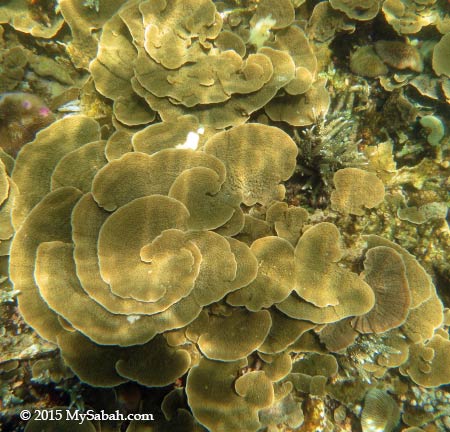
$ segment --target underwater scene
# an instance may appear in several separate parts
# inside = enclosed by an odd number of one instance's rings
[[[450,1],[439,0],[0,0],[0,432],[450,432],[450,134]]]

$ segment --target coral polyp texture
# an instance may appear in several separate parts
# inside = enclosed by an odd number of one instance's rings
[[[55,122],[22,149],[17,158],[11,180],[23,193],[16,198],[11,221],[16,230],[10,253],[10,277],[19,294],[19,309],[23,317],[42,337],[59,345],[64,361],[81,380],[95,386],[113,386],[131,380],[147,386],[166,386],[188,372],[186,390],[189,404],[196,419],[212,431],[232,430],[238,423],[243,430],[255,431],[263,427],[257,413],[275,404],[274,392],[311,354],[298,361],[292,353],[303,353],[301,340],[306,336],[325,335],[327,328],[340,328],[343,333],[403,336],[412,354],[431,345],[437,359],[445,354],[448,342],[439,335],[426,342],[443,322],[442,308],[430,279],[415,259],[399,246],[379,236],[369,236],[363,272],[359,274],[341,262],[345,252],[337,226],[325,221],[308,228],[297,240],[287,224],[275,226],[290,209],[275,203],[286,195],[281,183],[293,174],[296,164],[297,148],[293,140],[278,128],[260,124],[246,124],[212,135],[200,150],[167,148],[150,153],[131,151],[108,161],[98,122],[84,116],[71,116]],[[426,373],[417,363],[421,358],[419,354],[405,358],[404,371],[416,382],[426,386],[450,382],[450,373],[437,362],[429,361]],[[250,246],[239,238],[246,222],[242,206],[270,205],[267,218],[269,236],[254,232]],[[345,169],[336,173],[359,179],[348,184],[361,187],[362,170]],[[336,182],[336,193],[345,193],[347,200],[359,205],[359,195],[342,190],[341,182]],[[216,402],[212,399],[215,387],[224,393]],[[373,173],[372,186],[378,189],[381,182]],[[230,409],[219,408],[229,397]],[[277,233],[287,231],[292,243]],[[417,321],[432,319],[425,328]],[[385,189],[371,206],[381,202]],[[425,312],[430,307],[435,308],[432,315]],[[350,326],[342,326],[350,318]]]
[[[224,23],[213,2],[209,0],[191,0],[167,2],[129,2],[105,24],[99,44],[98,54],[90,66],[97,90],[117,104],[121,101],[140,101],[149,111],[154,110],[167,122],[185,114],[193,114],[205,125],[220,128],[246,123],[252,113],[266,106],[269,115],[296,125],[312,124],[315,117],[328,110],[329,99],[321,81],[317,81],[317,60],[303,30],[295,26],[290,26],[292,19],[280,15],[264,24],[266,7],[272,11],[270,2],[262,2],[250,24],[250,34],[246,36],[232,31],[229,24]],[[284,112],[274,101],[275,106],[267,105],[283,87],[292,96],[290,103],[298,113],[293,117],[288,111]],[[117,120],[127,123],[116,109]],[[272,27],[279,30],[274,38],[270,31]],[[254,44],[259,48],[256,52],[251,49]],[[316,104],[316,93],[321,95]]]
[[[332,0],[316,3],[288,0],[214,2],[210,0],[118,0],[109,2],[61,0],[55,9],[51,2],[10,1],[0,12],[0,57],[3,94],[0,98],[0,284],[6,352],[0,359],[0,394],[5,395],[1,408],[12,410],[30,401],[18,399],[11,377],[47,388],[50,382],[58,393],[37,404],[56,411],[61,406],[156,413],[153,422],[138,421],[106,426],[106,430],[243,432],[416,430],[422,426],[442,428],[450,422],[448,385],[450,381],[449,353],[450,297],[450,237],[447,219],[449,178],[448,99],[448,16],[441,12],[441,2]],[[382,35],[372,31],[375,21],[393,29]],[[40,422],[31,420],[25,431],[40,430]],[[51,57],[40,63],[35,59],[48,48]],[[432,44],[425,44],[422,27],[433,37]],[[72,424],[61,421],[55,428],[71,430]],[[97,430],[88,420],[79,430]]]

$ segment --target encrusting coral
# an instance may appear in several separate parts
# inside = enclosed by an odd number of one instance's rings
[[[445,19],[430,5],[439,22],[428,23],[413,0],[330,0],[313,5],[291,0],[263,0],[228,9],[227,3],[204,0],[118,0],[105,3],[62,0],[44,29],[22,1],[15,1],[25,12],[23,25],[10,5],[0,12],[0,22],[42,38],[51,38],[63,19],[72,37],[63,43],[71,62],[90,78],[77,89],[107,110],[82,106],[66,117],[29,92],[5,93],[0,98],[0,282],[12,283],[21,316],[41,337],[60,349],[58,361],[39,360],[31,368],[36,379],[63,380],[71,376],[94,387],[123,389],[127,385],[162,388],[158,396],[135,403],[141,409],[156,410],[161,417],[154,424],[131,421],[126,431],[172,431],[251,432],[287,430],[314,431],[332,430],[330,415],[347,431],[355,416],[361,417],[362,431],[393,430],[400,422],[401,384],[431,388],[450,383],[448,317],[439,287],[428,273],[430,254],[420,264],[409,246],[418,233],[436,233],[448,210],[442,192],[428,195],[413,175],[422,165],[396,169],[399,134],[393,139],[392,127],[378,128],[381,108],[368,99],[376,92],[395,91],[382,110],[392,103],[404,123],[415,124],[417,112],[395,88],[410,83],[432,99],[424,83],[436,79],[434,95],[445,90],[447,33],[427,51],[411,40],[364,39],[364,28],[380,15],[402,36],[432,24],[436,31],[445,28]],[[420,112],[420,139],[442,157],[424,161],[420,174],[425,184],[429,165],[445,170],[445,131],[449,124],[441,110],[437,114]],[[357,46],[348,51],[346,68],[365,78],[344,79],[331,69],[333,41],[357,28]],[[23,78],[30,61],[21,48],[9,47],[0,53]],[[298,205],[309,188],[312,196],[308,210]],[[75,73],[59,83],[74,86]],[[31,421],[26,430],[35,430],[36,422]],[[88,421],[81,430],[94,430]],[[4,81],[19,90],[17,82]]]

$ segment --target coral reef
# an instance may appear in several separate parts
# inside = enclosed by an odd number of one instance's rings
[[[0,7],[0,193],[0,401],[2,431],[66,430],[231,432],[444,430],[450,423],[449,394],[450,315],[450,232],[447,219],[450,183],[448,38],[450,26],[444,0],[284,1],[141,0],[40,2],[13,0]],[[152,419],[41,422],[33,418],[27,423],[17,416],[21,409],[38,409],[152,414]]]

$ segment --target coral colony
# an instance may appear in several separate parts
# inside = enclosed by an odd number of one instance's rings
[[[25,407],[123,413],[153,413],[149,421],[102,422],[102,430],[228,432],[413,431],[450,429],[450,337],[450,234],[447,220],[449,180],[450,22],[446,1],[384,0],[351,1],[257,0],[214,2],[210,0],[138,0],[41,2],[12,0],[0,6],[0,252],[2,352],[0,359],[1,420],[6,430],[36,431],[46,422],[19,420],[18,413]],[[71,419],[51,419],[47,425],[58,430],[75,430]],[[95,431],[94,423],[85,416],[77,431]]]

